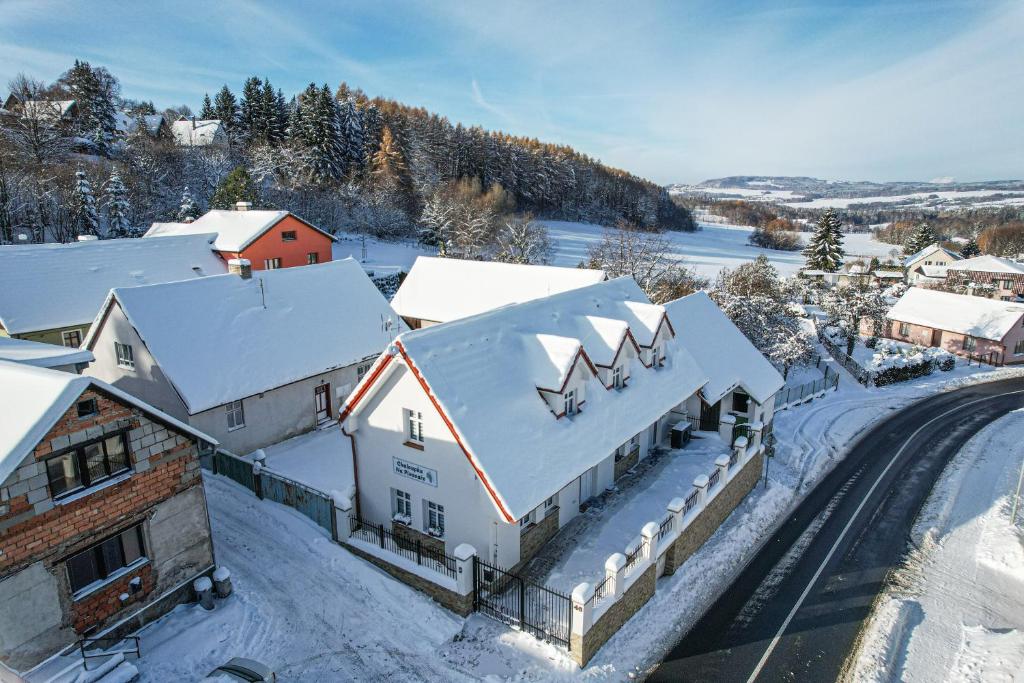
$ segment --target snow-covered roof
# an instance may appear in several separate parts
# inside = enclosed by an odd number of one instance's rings
[[[139,117],[133,115],[123,111],[119,111],[115,113],[115,129],[124,134],[134,133],[138,126]],[[150,115],[143,115],[141,118],[148,134],[153,135],[157,134],[164,119],[163,114],[154,114]]]
[[[676,332],[676,339],[693,356],[710,379],[702,391],[707,401],[713,404],[734,387],[740,386],[759,403],[764,404],[786,383],[777,370],[753,345],[719,308],[705,292],[698,292],[665,304],[665,308]]]
[[[0,359],[48,368],[92,362],[95,358],[90,351],[74,347],[68,347],[0,336]]]
[[[587,363],[591,348],[605,348],[613,337],[611,324],[597,323],[606,334],[583,339],[575,335],[590,326],[585,317],[628,324],[633,334],[650,342],[665,316],[663,307],[652,304],[631,278],[620,278],[402,334],[395,343],[397,353],[411,363],[450,422],[467,456],[481,474],[496,506],[507,520],[517,520],[690,396],[706,382],[706,375],[687,350],[670,339],[665,348],[665,366],[654,370],[635,360],[628,373],[630,382],[623,391],[607,390],[597,379],[588,381],[584,407],[572,419],[557,419],[537,388],[559,389],[573,363]],[[372,387],[381,385],[382,368],[394,366],[392,355],[385,355],[353,393],[354,406],[346,406],[345,415],[358,411]]]
[[[904,261],[904,266],[909,267],[918,261],[936,252],[943,252],[955,260],[962,259],[959,254],[943,247],[937,243],[933,243],[916,253],[905,258]]]
[[[944,279],[947,273],[948,267],[947,265],[922,265],[918,267],[919,272],[926,277],[937,279]]]
[[[376,356],[405,328],[358,263],[353,258],[316,265],[254,272],[249,280],[233,274],[165,284],[113,290],[104,310],[116,301],[192,415],[202,411]],[[100,324],[92,327],[83,347],[92,348]]]
[[[947,266],[948,270],[981,272],[1015,274],[1024,274],[1024,265],[1006,258],[989,255],[981,255],[972,258],[961,260]]]
[[[214,245],[217,250],[225,252],[240,252],[282,220],[290,215],[306,225],[333,240],[334,236],[283,210],[212,210],[190,223],[154,223],[143,237],[164,237],[174,235],[200,234],[211,233],[216,235]]]
[[[0,323],[10,335],[90,323],[94,318],[110,289],[194,278],[225,273],[226,265],[211,248],[212,235],[179,236],[165,242],[139,239],[96,240],[64,244],[0,246]]]
[[[868,273],[868,267],[862,264],[852,264],[848,266],[846,272],[850,275],[863,275]]]
[[[0,384],[4,389],[0,394],[0,482],[5,481],[85,390],[92,386],[144,411],[183,432],[210,443],[217,444],[216,440],[120,390],[95,378],[13,362],[0,360]]]
[[[73,99],[69,100],[28,100],[23,103],[22,109],[26,116],[38,116],[41,118],[52,118],[57,119],[65,117],[76,104],[76,100]]]
[[[207,146],[220,141],[223,137],[221,120],[202,120],[180,119],[171,123],[171,132],[175,140],[179,145],[188,146]]]
[[[600,282],[606,278],[604,272],[599,270],[454,259],[419,256],[391,302],[393,307],[403,317],[444,322],[466,317],[514,303],[520,303]]]
[[[1024,305],[985,298],[914,287],[908,290],[886,315],[889,319],[991,340],[1000,340],[1015,326],[1019,325],[1024,312]]]
[[[899,270],[875,270],[874,275],[879,278],[904,278],[904,273]]]

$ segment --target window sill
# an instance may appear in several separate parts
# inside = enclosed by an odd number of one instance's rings
[[[244,424],[233,427],[229,427],[227,431],[230,433],[241,429],[243,429],[247,426]]]
[[[406,441],[402,444],[407,447],[422,451],[424,450],[424,445],[420,443],[412,441]]]
[[[114,476],[94,486],[88,488],[82,489],[63,497],[52,500],[56,506],[66,505],[74,502],[110,487],[114,486],[127,480],[131,477],[134,472],[130,469],[122,473]]]
[[[143,557],[129,565],[120,569],[103,579],[92,583],[73,593],[72,594],[72,601],[77,602],[102,589],[119,579],[137,569],[149,563],[149,558]]]

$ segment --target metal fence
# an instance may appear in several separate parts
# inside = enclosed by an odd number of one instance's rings
[[[698,501],[699,495],[699,491],[695,490],[689,494],[685,500],[684,507],[684,515],[688,513],[696,507]]]
[[[453,579],[457,579],[457,563],[454,557],[436,549],[423,545],[422,540],[398,535],[381,525],[350,517],[351,537],[376,545],[385,550],[415,562],[417,565],[424,566]]]
[[[639,561],[642,557],[645,546],[645,541],[641,539],[637,546],[627,552],[626,557],[626,562],[624,568],[624,572],[629,572]]]
[[[659,543],[663,540],[674,527],[675,516],[670,512],[659,525],[659,531],[657,539]]]
[[[844,367],[860,383],[865,386],[871,386],[872,380],[872,373],[865,369],[835,343],[819,330],[819,339],[832,356],[834,360]]]
[[[824,378],[793,387],[785,387],[778,392],[775,397],[775,409],[779,410],[790,405],[801,403],[805,400],[829,389],[837,389],[839,380],[839,373],[833,370],[826,365]]]
[[[716,468],[709,477],[708,488],[709,491],[715,487],[720,481],[721,469],[716,467]]]
[[[572,608],[571,600],[568,595],[539,584],[534,583],[513,572],[490,564],[476,557],[474,561],[474,609],[484,615],[524,631],[542,640],[570,647]]]

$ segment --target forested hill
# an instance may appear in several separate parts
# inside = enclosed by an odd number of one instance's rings
[[[439,197],[468,197],[489,211],[613,224],[625,221],[647,230],[695,228],[688,212],[672,202],[664,187],[610,166],[568,147],[457,124],[424,109],[367,95],[343,83],[336,90],[314,84],[289,98],[265,79],[249,78],[235,94],[227,85],[193,113],[187,106],[158,111],[152,104],[124,98],[115,74],[79,61],[56,82],[48,85],[23,76],[11,84],[11,94],[0,117],[0,241],[27,229],[33,239],[68,240],[85,231],[107,236],[146,227],[153,221],[180,220],[182,209],[202,210],[242,195],[264,206],[286,208],[330,229],[365,231],[381,236],[436,238]],[[171,124],[182,117],[221,120],[227,137],[223,145],[185,147],[170,134]],[[65,116],[58,102],[75,100],[77,106]],[[150,124],[162,114],[166,124],[157,135]],[[104,194],[111,185],[117,190],[113,204]],[[46,102],[48,107],[24,106],[25,102]]]

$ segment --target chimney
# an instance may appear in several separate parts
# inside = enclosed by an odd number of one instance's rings
[[[240,201],[235,203],[235,211],[248,211],[252,209],[252,202]]]
[[[98,236],[89,234],[77,235],[77,240],[80,242],[87,242],[96,241],[99,239]]]
[[[251,279],[252,275],[252,270],[250,261],[247,259],[234,258],[229,260],[228,261],[228,273],[239,275],[242,279],[247,280]]]

